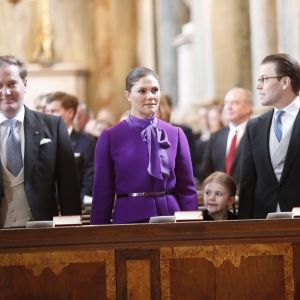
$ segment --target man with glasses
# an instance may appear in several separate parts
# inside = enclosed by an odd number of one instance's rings
[[[294,58],[287,54],[273,54],[264,58],[261,64],[260,73],[257,86],[261,101],[264,106],[272,106],[272,110],[248,122],[243,143],[243,150],[241,170],[239,216],[241,218],[265,218],[269,212],[290,211],[295,207],[300,205],[300,116],[299,112],[300,104],[299,96],[300,84],[300,67],[298,62]]]

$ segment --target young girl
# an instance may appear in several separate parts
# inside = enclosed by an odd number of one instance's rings
[[[215,172],[204,180],[203,184],[204,198],[204,204],[206,209],[203,212],[203,220],[229,220],[236,219],[235,204],[234,206],[237,187],[237,185],[234,178],[222,172]],[[230,207],[232,207],[233,212],[229,211]]]

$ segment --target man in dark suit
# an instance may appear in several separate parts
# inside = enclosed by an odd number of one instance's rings
[[[241,218],[265,218],[269,212],[284,211],[291,211],[293,207],[300,206],[300,186],[299,182],[300,174],[300,116],[299,112],[300,104],[299,96],[300,84],[300,67],[297,61],[289,55],[285,54],[273,54],[264,58],[261,65],[257,88],[263,105],[273,107],[273,110],[266,113],[250,121],[247,126],[244,138],[241,174],[239,216]]]
[[[224,116],[229,125],[212,134],[206,147],[202,165],[200,169],[200,177],[202,181],[213,172],[218,171],[222,171],[233,176],[239,183],[240,175],[241,141],[248,121],[252,113],[252,96],[250,91],[246,89],[235,87],[228,91],[224,99],[224,106],[223,110]]]
[[[77,110],[78,104],[78,100],[75,96],[62,92],[57,92],[50,94],[47,98],[46,112],[50,114],[59,116],[63,117],[65,123],[68,129],[71,139],[78,172],[80,185],[80,190],[82,202],[85,195],[92,196],[92,191],[94,175],[94,154],[96,143],[95,139],[88,135],[83,133],[77,132],[73,127],[73,121]]]
[[[60,214],[69,215],[81,213],[80,196],[75,162],[71,144],[65,124],[61,118],[47,115],[28,109],[23,103],[24,94],[26,90],[27,80],[27,72],[25,64],[15,56],[0,56],[0,153],[1,157],[0,180],[0,227],[22,227],[30,220],[51,220],[53,216]]]

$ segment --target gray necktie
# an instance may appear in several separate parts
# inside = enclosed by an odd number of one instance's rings
[[[22,157],[21,146],[19,136],[17,132],[16,126],[18,121],[14,119],[7,119],[4,123],[6,126],[10,128],[9,133],[7,140],[6,147],[7,165],[7,169],[16,177],[19,173],[21,170],[23,166]]]
[[[274,126],[275,135],[276,135],[278,142],[280,142],[282,138],[282,124],[281,120],[282,114],[285,112],[282,110],[280,110],[276,112]]]

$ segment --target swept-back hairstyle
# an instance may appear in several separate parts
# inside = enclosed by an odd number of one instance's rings
[[[71,95],[67,93],[58,91],[59,92],[49,93],[47,96],[47,103],[50,103],[54,101],[59,101],[64,109],[72,109],[74,110],[74,114],[75,116],[78,106],[79,102],[76,96]]]
[[[271,63],[275,63],[276,65],[276,71],[278,76],[286,76],[290,78],[292,88],[295,94],[298,95],[300,90],[300,66],[298,62],[291,56],[289,54],[283,53],[277,53],[279,54],[274,54],[266,56],[262,61],[262,64]]]
[[[0,66],[6,66],[13,65],[18,67],[19,73],[20,76],[22,80],[26,80],[27,76],[27,69],[25,63],[20,59],[12,55],[2,55],[4,56],[0,56]]]
[[[152,70],[142,66],[141,66],[133,69],[129,72],[126,78],[126,91],[130,92],[132,87],[136,81],[137,82],[140,78],[150,75],[154,76],[158,81],[159,79],[159,78],[157,74],[153,71]]]

